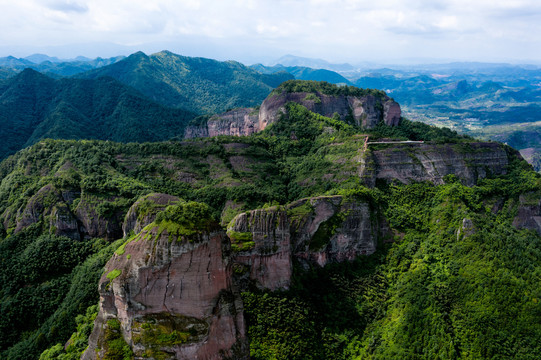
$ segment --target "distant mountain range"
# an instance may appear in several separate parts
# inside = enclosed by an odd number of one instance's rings
[[[28,59],[4,58],[4,64],[10,64],[11,68],[3,68],[11,77],[0,81],[0,136],[3,140],[0,146],[0,160],[9,155],[44,138],[67,139],[96,139],[131,142],[161,141],[173,138],[182,138],[185,125],[198,115],[221,112],[233,108],[259,105],[275,87],[285,80],[294,79],[290,73],[263,74],[234,61],[221,62],[209,59],[184,57],[166,51],[148,56],[139,52],[121,60],[117,58],[53,63],[40,55],[38,59],[46,59],[37,67],[58,69],[73,66],[78,77],[62,77],[57,79],[34,70]],[[82,65],[99,68],[85,72],[80,71]]]
[[[308,67],[296,66],[285,66],[281,65],[269,66],[265,66],[261,64],[257,64],[250,66],[254,69],[265,74],[272,74],[280,72],[286,72],[292,75],[299,80],[326,81],[330,83],[337,84],[353,85],[350,81],[338,73],[330,70],[322,69],[313,69]]]
[[[60,59],[41,54],[36,54],[23,58],[16,58],[11,56],[0,58],[0,79],[5,79],[27,68],[30,68],[54,77],[65,76],[70,76],[96,68],[109,65],[119,61],[125,58],[124,56],[119,56],[106,59],[98,58],[94,59],[90,59],[83,57],[78,57],[74,59]]]
[[[384,90],[403,106],[404,114],[411,119],[448,127],[474,136],[506,142],[520,150],[530,159],[541,155],[541,147],[537,141],[541,133],[541,76],[541,70],[538,66],[463,62],[443,64],[402,65],[385,68],[362,69],[360,65],[332,64],[324,60],[287,55],[275,61],[271,67],[260,64],[249,66],[233,61],[221,61],[177,55],[165,50],[148,56],[141,52],[124,57],[90,59],[82,57],[62,59],[37,53],[20,59],[12,56],[0,58],[0,79],[2,118],[14,126],[13,118],[19,116],[28,119],[19,124],[32,124],[23,131],[16,127],[10,130],[22,133],[3,144],[2,157],[43,137],[61,137],[68,133],[70,138],[86,137],[94,138],[98,135],[82,131],[85,118],[99,119],[98,115],[72,110],[82,108],[75,98],[61,99],[67,95],[64,86],[96,86],[102,96],[121,99],[120,93],[128,93],[146,108],[161,106],[159,112],[177,116],[175,109],[182,111],[181,119],[190,119],[198,115],[219,113],[233,108],[257,106],[276,87],[284,81],[292,79],[326,81],[332,83]],[[23,70],[29,68],[48,76],[48,81],[64,78],[46,91],[58,91],[57,97],[35,99],[33,104],[23,92],[4,92],[23,79],[37,78],[27,75],[17,77]],[[31,116],[27,107],[7,109],[7,103],[18,104],[22,101],[36,109],[46,106],[41,102],[50,101],[46,108],[47,112],[34,111]],[[108,95],[103,78],[115,79],[113,89],[119,93]],[[116,135],[119,141],[143,141],[142,138]],[[123,109],[124,103],[110,103],[110,107]],[[109,130],[101,129],[99,138],[105,138]],[[29,88],[42,86],[35,82],[26,84]],[[133,114],[133,122],[141,118],[140,114]],[[66,103],[70,104],[71,111],[61,107]],[[103,108],[103,119],[109,118]],[[127,109],[112,114],[127,113]],[[64,127],[64,121],[74,123]],[[143,119],[141,124],[148,125],[148,121]],[[46,123],[51,128],[45,132]],[[62,125],[52,126],[50,122]]]
[[[318,59],[302,57],[291,55],[287,55],[283,56],[271,63],[270,66],[277,65],[281,65],[287,67],[307,67],[315,69],[324,69],[334,71],[351,71],[357,68],[347,63],[339,64],[334,64],[322,59]]]
[[[78,75],[79,78],[94,79],[106,76],[114,78],[127,85],[131,86],[155,101],[164,105],[177,108],[183,108],[200,114],[222,112],[228,109],[246,106],[256,106],[276,87],[282,82],[294,78],[289,73],[263,74],[240,63],[233,61],[222,62],[210,59],[189,57],[177,55],[167,51],[164,51],[148,56],[141,52],[136,53],[119,62]]]

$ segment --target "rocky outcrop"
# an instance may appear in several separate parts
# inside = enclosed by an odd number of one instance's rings
[[[167,206],[172,205],[180,201],[179,197],[158,193],[151,193],[139,199],[131,206],[126,215],[122,227],[124,237],[127,237],[130,233],[137,234],[142,231],[144,227],[148,225],[154,221],[157,213],[164,210]]]
[[[401,116],[401,109],[399,104],[386,95],[344,96],[327,95],[319,92],[283,92],[270,94],[263,102],[259,110],[252,108],[244,108],[232,110],[212,117],[207,122],[197,126],[188,126],[185,130],[184,138],[209,137],[221,135],[246,136],[263,130],[270,124],[279,120],[281,114],[286,112],[286,104],[290,102],[301,104],[311,111],[327,117],[339,116],[342,121],[350,121],[365,128],[372,128],[382,121],[387,125],[394,126],[399,124]]]
[[[85,195],[81,197],[78,205],[74,211],[75,215],[80,226],[81,237],[86,238],[102,238],[108,240],[114,240],[122,238],[122,221],[124,217],[124,213],[120,210],[117,210],[110,214],[104,216],[98,212],[100,202],[106,202],[114,200],[114,197],[107,199],[100,199],[91,195]]]
[[[376,209],[372,208],[367,201],[348,199],[339,196],[303,199],[282,208],[278,207],[250,211],[239,215],[233,220],[228,228],[228,234],[231,240],[235,263],[238,269],[245,269],[243,275],[239,277],[240,281],[253,281],[257,287],[274,290],[288,288],[293,270],[293,261],[299,262],[305,269],[314,266],[324,266],[329,263],[351,260],[360,255],[369,255],[375,251],[378,240],[385,236],[383,222],[378,216]],[[237,270],[237,275],[243,272]]]
[[[136,237],[126,243],[107,264],[99,286],[100,296],[100,311],[89,341],[89,347],[82,359],[100,359],[107,350],[107,329],[113,320],[119,322],[123,338],[133,351],[136,359],[148,358],[177,359],[248,359],[248,354],[241,300],[231,281],[231,267],[226,255],[229,251],[229,244],[224,232],[216,228],[203,229],[196,234],[179,236],[170,228],[150,225]]]
[[[516,227],[520,229],[527,229],[535,231],[541,235],[541,194],[537,193],[520,194],[518,207],[517,214],[514,219],[513,224]]]
[[[226,233],[213,223],[198,229],[186,229],[185,224],[172,222],[161,213],[137,235],[126,240],[107,264],[99,285],[100,299],[100,310],[83,359],[101,359],[108,350],[112,331],[116,331],[135,354],[135,359],[149,358],[178,359],[247,359],[249,355],[242,301],[239,292],[252,284],[264,289],[287,289],[290,284],[295,261],[305,268],[350,260],[360,255],[372,254],[387,228],[376,212],[367,201],[336,196],[303,199],[284,207],[274,207],[246,212],[238,215],[231,222]],[[189,203],[183,202],[167,208],[166,212],[176,211]],[[162,194],[152,194],[145,199],[155,198],[166,199]]]
[[[258,110],[253,108],[239,108],[217,115],[212,116],[207,122],[207,123],[200,126],[190,126],[186,128],[184,136],[185,138],[208,137],[212,137],[221,135],[244,136],[250,135],[263,129],[259,128],[258,114]]]
[[[285,111],[285,104],[292,102],[298,103],[304,106],[309,110],[324,116],[331,117],[338,115],[341,120],[345,121],[350,117],[355,124],[366,128],[372,128],[382,121],[387,125],[392,126],[398,125],[401,115],[400,105],[387,96],[378,96],[372,95],[358,96],[336,96],[323,94],[318,92],[314,93],[298,92],[290,93],[284,92],[280,94],[272,94],[264,100],[261,106],[259,116],[260,128],[264,128],[269,124],[277,120],[280,113]]]
[[[81,238],[79,225],[76,217],[69,208],[70,198],[70,192],[64,192],[67,196],[67,200],[63,198],[63,193],[57,190],[54,186],[49,184],[43,187],[29,199],[24,208],[16,217],[16,226],[14,230],[15,233],[19,232],[31,225],[43,221],[48,227],[50,233],[61,236],[66,236],[76,240]],[[4,217],[8,223],[11,217],[4,213]],[[9,226],[7,223],[3,225],[7,228]]]
[[[445,175],[455,174],[465,185],[474,186],[478,180],[486,177],[506,174],[509,163],[508,154],[500,143],[486,142],[472,142],[470,143],[446,144],[403,144],[395,143],[370,145],[363,156],[363,160],[359,167],[359,176],[364,179],[366,185],[374,185],[376,180],[391,181],[395,180],[405,183],[416,181],[429,181],[435,184],[443,184]]]

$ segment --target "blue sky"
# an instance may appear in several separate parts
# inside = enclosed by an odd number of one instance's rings
[[[248,63],[267,62],[286,54],[325,59],[332,62],[345,62],[356,63],[366,61],[397,63],[405,61],[436,61],[459,60],[497,62],[503,61],[541,63],[541,0],[380,0],[376,1],[330,0],[230,0],[226,1],[184,0],[0,0],[0,56],[24,56],[39,52],[66,58],[81,55],[90,57],[128,54],[138,50],[150,53],[166,49],[183,55],[211,57],[222,60],[233,59]]]

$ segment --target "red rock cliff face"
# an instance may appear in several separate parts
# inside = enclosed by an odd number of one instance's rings
[[[351,260],[360,255],[368,255],[375,252],[378,239],[385,237],[384,221],[378,218],[376,211],[365,201],[346,200],[339,195],[329,197],[319,197],[300,200],[283,208],[274,208],[250,211],[239,215],[233,220],[228,229],[233,249],[237,251],[233,261],[238,265],[237,269],[245,270],[239,281],[252,281],[259,287],[273,290],[289,288],[293,261],[297,261],[306,268],[313,265],[324,266],[329,263]],[[245,240],[252,238],[253,245]]]
[[[284,207],[277,207],[250,211],[239,215],[231,222],[228,232],[213,227],[188,237],[175,235],[174,227],[152,223],[145,227],[142,232],[126,241],[109,261],[99,284],[100,308],[84,359],[101,359],[107,351],[112,320],[118,321],[121,335],[139,360],[148,357],[172,359],[247,359],[249,354],[242,303],[239,292],[252,284],[264,289],[286,289],[290,286],[294,261],[306,268],[325,265],[330,262],[353,260],[356,256],[374,253],[378,242],[385,234],[384,222],[367,202],[360,200],[346,200],[340,196],[303,199]],[[163,202],[165,194],[152,194],[139,201],[155,199]],[[175,341],[163,343],[158,335]]]
[[[278,120],[280,113],[285,112],[285,105],[289,102],[293,102],[298,103],[304,106],[309,110],[324,116],[331,117],[336,113],[340,116],[341,120],[345,120],[350,114],[357,126],[362,126],[366,128],[373,128],[378,122],[383,121],[386,125],[393,126],[398,125],[401,115],[400,105],[387,96],[381,98],[371,95],[361,97],[345,96],[335,96],[318,93],[284,93],[280,94],[272,94],[264,100],[261,106],[259,114],[259,128],[262,130],[269,124]]]
[[[241,299],[231,283],[231,268],[225,255],[229,245],[223,231],[215,231],[186,238],[171,238],[167,231],[150,226],[131,241],[107,263],[104,275],[100,281],[100,310],[84,359],[99,359],[107,349],[105,330],[108,320],[116,319],[120,322],[123,336],[139,359],[152,354],[172,359],[212,359],[235,358],[248,358]],[[181,336],[180,340],[170,343],[161,343],[155,339],[156,332]]]
[[[338,114],[343,121],[351,116],[356,125],[371,129],[382,120],[386,125],[395,126],[399,124],[401,116],[400,105],[387,96],[379,97],[368,95],[360,97],[348,96],[334,96],[317,93],[285,93],[279,94],[271,94],[263,102],[258,112],[252,108],[245,108],[232,110],[225,113],[213,116],[207,123],[200,126],[188,126],[185,131],[184,138],[209,137],[221,135],[246,136],[263,130],[270,124],[279,120],[281,114],[286,112],[285,105],[289,102],[299,103],[311,111],[329,117]]]

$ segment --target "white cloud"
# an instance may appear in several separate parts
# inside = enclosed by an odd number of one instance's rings
[[[34,46],[92,42],[110,42],[125,45],[140,44],[144,50],[154,44],[179,44],[200,42],[203,48],[223,44],[232,58],[237,53],[249,52],[251,47],[261,52],[267,50],[269,56],[294,53],[299,55],[351,61],[362,56],[367,58],[424,56],[428,57],[483,58],[487,60],[512,56],[541,60],[541,2],[534,0],[412,0],[380,0],[376,2],[363,0],[163,0],[157,1],[139,0],[0,0],[0,43],[9,46],[21,45],[30,49]]]

